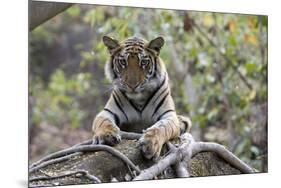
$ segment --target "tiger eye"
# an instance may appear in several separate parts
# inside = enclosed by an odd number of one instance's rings
[[[150,60],[148,59],[143,59],[142,58],[141,63],[142,68],[143,66],[147,66],[150,62]]]
[[[118,59],[118,61],[117,62],[121,65],[122,69],[123,67],[124,69],[127,64],[125,59]]]

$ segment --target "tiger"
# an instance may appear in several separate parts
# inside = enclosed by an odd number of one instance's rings
[[[93,136],[93,144],[104,144],[113,146],[117,144],[121,141],[120,130],[125,131],[144,133],[139,140],[139,145],[142,153],[145,158],[155,160],[159,158],[162,146],[169,140],[177,137],[183,132],[190,128],[191,124],[190,118],[178,116],[175,110],[175,105],[171,93],[169,85],[169,79],[164,62],[160,57],[160,51],[165,42],[163,37],[160,36],[148,42],[146,40],[133,36],[121,42],[108,36],[103,36],[102,40],[109,53],[110,58],[105,65],[105,74],[107,78],[113,84],[113,89],[109,99],[102,111],[97,114],[93,122],[92,128]]]

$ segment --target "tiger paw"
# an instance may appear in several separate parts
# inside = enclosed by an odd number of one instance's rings
[[[107,134],[103,135],[97,136],[95,135],[93,138],[93,144],[101,144],[113,146],[119,143],[120,143],[121,139],[120,135],[116,134]]]
[[[120,132],[119,128],[111,122],[106,120],[102,122],[102,126],[98,127],[94,129],[93,144],[103,144],[112,146],[117,144],[120,143],[121,139]]]
[[[151,128],[147,130],[146,131],[143,136],[139,139],[140,147],[142,153],[146,159],[150,159],[154,161],[157,161],[160,155],[161,150],[164,143],[163,142],[161,138],[159,129],[155,128]]]

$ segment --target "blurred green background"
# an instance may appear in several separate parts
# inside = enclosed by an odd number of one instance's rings
[[[108,35],[120,40],[134,35],[149,40],[160,35],[164,36],[166,42],[161,52],[161,57],[165,61],[169,75],[171,88],[178,114],[189,115],[193,122],[192,133],[196,140],[215,141],[225,145],[240,158],[260,171],[267,172],[267,16],[260,16],[189,11],[182,11],[120,7],[85,5],[75,5],[30,32],[29,41],[29,85],[30,135],[30,158],[32,162],[49,153],[65,148],[92,137],[91,132],[91,126],[93,118],[104,106],[111,92],[111,86],[104,76],[104,65],[109,56],[105,47],[102,42],[102,35]]]

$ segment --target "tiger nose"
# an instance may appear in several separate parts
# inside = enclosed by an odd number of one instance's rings
[[[137,88],[139,84],[137,83],[128,83],[127,85],[129,88],[133,90]]]

